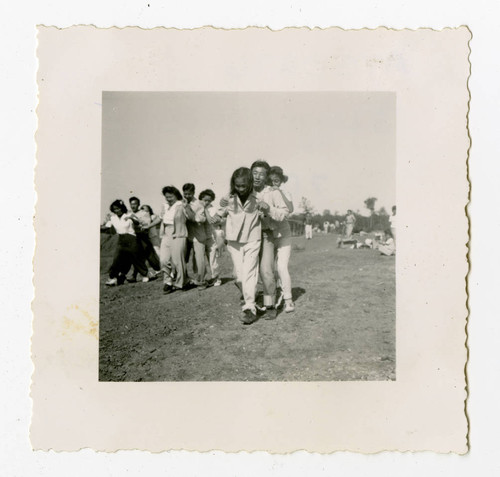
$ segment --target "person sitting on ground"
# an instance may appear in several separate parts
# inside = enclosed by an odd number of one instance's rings
[[[381,254],[386,256],[390,256],[394,255],[396,251],[395,247],[395,243],[390,229],[385,230],[385,240],[377,245],[375,248],[379,250]]]

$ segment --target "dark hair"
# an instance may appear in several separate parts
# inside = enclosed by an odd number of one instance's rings
[[[111,212],[115,212],[112,210],[116,207],[120,208],[123,213],[125,213],[127,212],[127,208],[123,201],[119,199],[118,199],[114,201],[113,201],[110,206],[109,209]]]
[[[200,200],[205,196],[209,196],[213,202],[214,199],[215,201],[215,193],[210,189],[205,189],[207,190],[203,190],[199,195],[199,200]]]
[[[190,191],[195,192],[195,185],[191,183],[187,183],[183,185],[183,192]]]
[[[255,168],[260,167],[266,169],[267,174],[269,175],[271,169],[269,165],[266,161],[261,160],[257,160],[252,164],[250,169],[252,170]]]
[[[129,203],[131,203],[133,201],[137,201],[140,206],[140,202],[139,198],[138,198],[134,196],[133,196],[129,198]]]
[[[147,205],[143,205],[142,208],[147,208],[150,214],[151,215],[155,214],[153,212],[153,208],[152,210],[151,206]]]
[[[182,196],[180,192],[176,187],[172,186],[164,186],[162,190],[162,195],[168,194],[166,193],[173,194],[176,198],[178,200],[182,200]]]
[[[396,211],[396,205],[393,205],[392,207],[392,211]]]
[[[250,192],[253,184],[253,178],[251,170],[246,167],[241,167],[234,171],[231,177],[230,184],[230,194],[237,194],[235,187],[235,183],[236,179],[246,179]]]
[[[271,167],[269,172],[269,176],[274,174],[280,177],[281,182],[286,183],[288,179],[288,176],[285,175],[282,168],[278,166],[274,166],[272,167]]]

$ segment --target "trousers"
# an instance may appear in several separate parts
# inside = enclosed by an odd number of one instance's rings
[[[218,247],[216,241],[210,237],[205,244],[205,253],[209,263],[211,272],[211,279],[215,279],[219,278],[220,273],[218,259]]]
[[[274,262],[275,240],[271,232],[263,231],[260,251],[259,255],[260,259],[260,275],[263,287],[263,304],[267,307],[274,306],[276,296],[276,283],[274,269]]]
[[[183,288],[186,284],[187,278],[185,258],[187,238],[181,238],[173,237],[173,225],[167,225],[165,228],[165,232],[160,245],[160,260],[163,273],[163,279],[165,284],[172,285],[178,288]]]
[[[118,278],[119,275],[126,275],[132,265],[137,272],[144,276],[147,276],[148,271],[136,236],[129,234],[120,234],[118,237],[118,242],[113,261],[109,271],[110,278]]]
[[[291,279],[288,268],[291,252],[291,237],[282,237],[280,238],[275,238],[276,267],[278,276],[281,283],[281,287],[283,292],[283,298],[287,300],[292,298],[292,292]]]
[[[200,285],[205,283],[205,275],[206,271],[205,260],[205,242],[201,242],[194,238],[192,239],[187,239],[186,249],[185,254],[185,260],[186,266],[189,261],[191,250],[194,250],[193,259],[193,272],[194,274],[193,281],[196,285]]]
[[[255,312],[255,298],[258,280],[259,258],[259,253],[261,246],[260,240],[246,243],[242,243],[234,241],[228,241],[227,248],[230,253],[232,259],[237,282],[242,285],[241,286],[245,303],[243,306],[243,310],[249,309]]]

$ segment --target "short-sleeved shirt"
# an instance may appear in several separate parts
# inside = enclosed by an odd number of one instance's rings
[[[118,234],[125,234],[136,235],[133,221],[128,213],[126,213],[119,217],[115,214],[112,214],[109,220],[105,225],[107,227],[113,226]]]

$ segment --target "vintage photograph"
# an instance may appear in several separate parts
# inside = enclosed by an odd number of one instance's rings
[[[396,277],[395,270],[397,235],[396,188],[396,92],[160,92],[102,91],[102,154],[100,235],[99,381],[391,381],[396,379]]]

